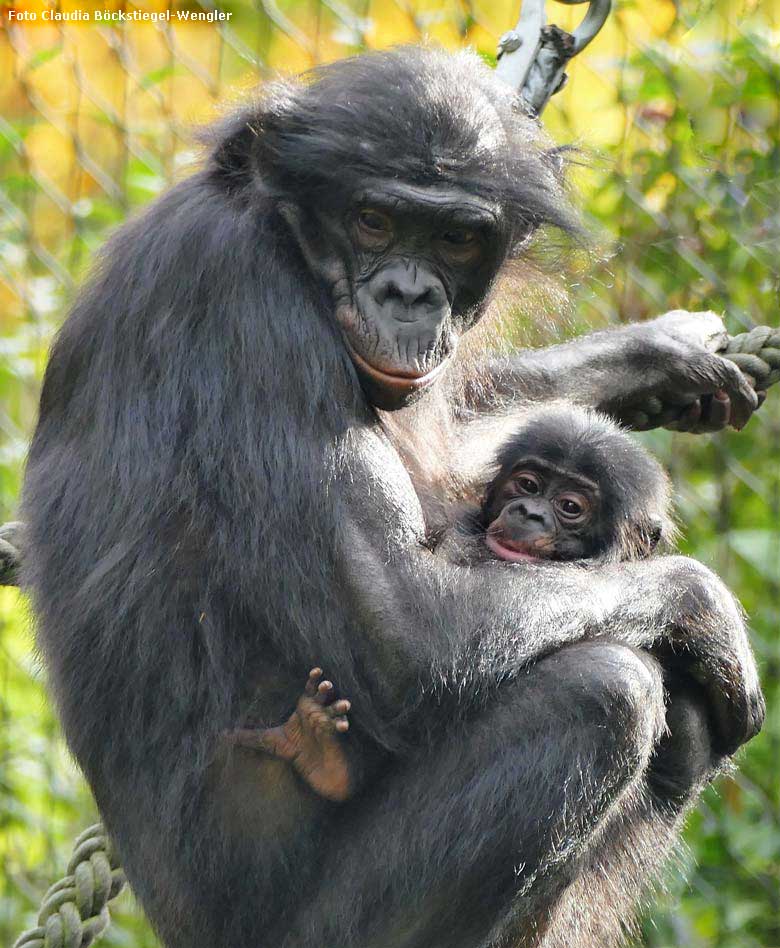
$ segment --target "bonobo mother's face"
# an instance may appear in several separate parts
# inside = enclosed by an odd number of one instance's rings
[[[475,55],[407,48],[358,56],[317,70],[306,79],[272,88],[258,114],[237,131],[252,136],[252,152],[264,193],[271,195],[292,230],[314,279],[329,286],[335,317],[368,399],[378,408],[402,407],[434,383],[452,357],[459,338],[480,316],[503,260],[520,252],[530,234],[545,224],[572,230],[575,224],[560,183],[560,164],[533,120],[526,115],[515,93]]]
[[[459,336],[477,320],[505,251],[499,208],[484,199],[451,186],[416,186],[389,181],[373,183],[355,195],[344,220],[347,280],[337,292],[336,315],[350,353],[372,402],[380,407],[396,408],[433,383],[455,352]]]
[[[499,206],[489,200],[449,184],[419,185],[387,180],[371,180],[346,199],[317,213],[318,244],[328,244],[336,257],[317,269],[331,286],[336,318],[368,399],[379,408],[396,409],[410,402],[438,378],[455,352],[460,335],[479,319],[492,283],[506,254],[507,240]]]

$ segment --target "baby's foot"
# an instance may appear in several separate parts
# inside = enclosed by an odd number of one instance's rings
[[[235,744],[262,750],[274,756],[289,761],[299,774],[315,792],[329,800],[340,801],[348,799],[352,792],[348,760],[339,736],[349,729],[347,714],[352,704],[346,699],[336,699],[334,685],[329,681],[320,681],[323,673],[319,667],[310,671],[304,692],[299,699],[295,710],[285,724],[267,729],[240,729],[232,732],[231,738]]]

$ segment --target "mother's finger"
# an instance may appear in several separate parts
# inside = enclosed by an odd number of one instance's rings
[[[695,429],[696,433],[711,433],[721,431],[729,425],[731,418],[731,401],[729,397],[724,391],[720,390],[711,396],[705,396],[702,400],[702,414],[700,420]]]
[[[670,430],[680,432],[689,432],[696,429],[702,414],[702,399],[698,398],[682,409],[675,420],[666,424],[666,427]]]
[[[720,379],[720,387],[731,400],[731,414],[730,423],[737,430],[742,429],[758,406],[758,399],[754,390],[745,376],[734,364],[725,359],[719,358],[718,374]]]

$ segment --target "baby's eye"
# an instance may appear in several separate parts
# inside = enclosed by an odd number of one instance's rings
[[[564,519],[573,522],[583,519],[587,513],[588,509],[588,502],[586,498],[580,495],[571,493],[562,495],[556,498],[555,504],[558,511]]]
[[[520,491],[526,494],[533,495],[540,493],[541,489],[541,483],[539,478],[534,474],[530,472],[521,472],[515,476],[515,482]]]

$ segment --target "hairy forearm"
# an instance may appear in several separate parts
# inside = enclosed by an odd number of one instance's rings
[[[388,614],[382,635],[390,631],[404,657],[397,662],[402,673],[437,686],[477,694],[520,671],[524,667],[563,645],[603,633],[637,646],[649,646],[668,626],[672,609],[649,597],[636,604],[629,614],[624,614],[622,599],[633,595],[628,587],[639,579],[617,570],[588,571],[570,564],[506,564],[491,560],[470,568],[442,562],[443,557],[428,554],[410,568],[402,567],[394,577],[393,615]]]
[[[482,366],[486,377],[484,387],[470,392],[470,407],[476,409],[499,408],[512,401],[533,402],[562,398],[605,411],[641,397],[644,391],[649,391],[653,380],[648,378],[637,338],[642,328],[638,326],[628,326],[592,334],[567,343],[537,350],[522,350],[510,356],[490,359]]]
[[[484,364],[481,380],[466,388],[466,419],[473,413],[507,411],[531,402],[562,398],[600,410],[625,425],[641,429],[664,426],[683,431],[708,432],[721,430],[728,425],[740,429],[760,403],[748,380],[732,362],[718,354],[728,338],[720,318],[714,314],[673,311],[654,320],[595,333],[565,344],[535,351],[523,351],[502,359],[495,358]]]
[[[590,570],[571,564],[485,564],[469,568],[443,564],[430,554],[402,569],[392,578],[396,608],[384,626],[373,629],[383,645],[395,653],[394,669],[398,688],[456,696],[459,704],[482,703],[501,683],[518,675],[532,663],[572,642],[602,636],[637,648],[652,649],[661,645],[706,683],[726,748],[732,749],[753,732],[761,717],[760,694],[742,618],[731,594],[707,569],[694,561],[674,556]]]

